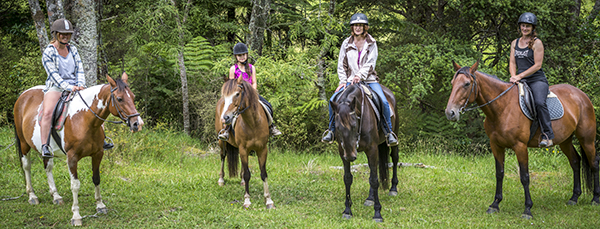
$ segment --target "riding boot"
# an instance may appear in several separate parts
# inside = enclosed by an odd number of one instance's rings
[[[390,146],[394,146],[398,145],[398,140],[394,133],[393,132],[389,132],[391,133],[388,133],[386,137],[387,145]]]
[[[218,137],[219,140],[226,141],[229,139],[229,133],[228,128],[224,128],[226,129],[223,129],[219,132]]]
[[[273,136],[278,136],[282,134],[282,132],[278,130],[276,126],[275,125],[271,125],[270,128],[270,134]]]
[[[43,144],[41,148],[42,157],[45,158],[53,158],[53,154],[51,150],[50,152],[49,145],[50,144]]]
[[[325,131],[324,135],[325,135],[322,139],[321,141],[326,143],[330,143],[329,144],[333,142],[334,134],[334,132],[328,129],[328,130]]]
[[[539,147],[544,148],[553,146],[553,142],[552,139],[547,139],[549,138],[545,135],[547,134],[542,134],[542,139],[540,143],[539,142]]]
[[[104,141],[103,148],[105,150],[109,150],[113,148],[115,146],[113,145],[115,144],[106,142],[106,137]]]

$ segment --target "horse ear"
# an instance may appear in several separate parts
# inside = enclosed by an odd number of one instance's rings
[[[112,87],[116,87],[116,84],[114,80],[108,75],[106,75],[107,79],[107,80],[111,86]]]
[[[121,77],[121,80],[125,83],[127,84],[128,83],[127,80],[128,80],[128,76],[125,71],[124,71]]]
[[[452,63],[456,72],[457,71],[462,67],[460,66],[455,62],[452,60]]]
[[[338,103],[334,102],[335,101],[330,101],[330,105],[332,109],[334,112],[334,113],[338,113]]]
[[[471,74],[475,74],[475,73],[477,70],[479,62],[479,61],[480,60],[476,61],[476,64],[475,62],[471,68],[470,67],[470,72]]]

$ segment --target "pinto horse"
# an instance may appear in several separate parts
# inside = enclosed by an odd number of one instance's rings
[[[77,226],[82,225],[82,218],[79,212],[78,195],[80,184],[77,171],[78,161],[84,157],[90,156],[92,160],[92,178],[95,188],[96,209],[98,213],[107,213],[107,207],[103,204],[100,192],[100,174],[99,167],[104,154],[103,149],[104,131],[102,126],[109,114],[119,117],[127,124],[132,132],[140,131],[143,123],[134,105],[134,95],[129,88],[127,82],[127,76],[124,72],[121,80],[107,76],[109,84],[94,86],[78,92],[70,103],[63,128],[57,132],[61,139],[52,138],[49,142],[51,149],[56,157],[66,158],[70,176],[73,199],[71,224]],[[31,182],[31,158],[29,153],[31,149],[41,152],[41,138],[39,122],[38,118],[44,95],[43,90],[45,86],[36,86],[23,92],[16,101],[14,108],[14,117],[17,152],[19,155],[26,182],[26,192],[29,196],[29,203],[33,205],[39,204],[38,198],[35,194]],[[52,172],[54,165],[53,158],[43,158],[44,167],[46,172],[50,193],[53,197],[54,204],[65,204],[57,191]],[[56,141],[60,142],[61,148]]]
[[[484,126],[486,133],[490,140],[490,145],[495,159],[496,171],[496,191],[493,203],[489,206],[487,213],[494,213],[499,211],[499,203],[503,200],[502,187],[504,175],[505,149],[510,147],[515,153],[519,164],[520,180],[524,188],[525,200],[525,209],[521,217],[528,219],[532,219],[531,208],[533,204],[529,193],[528,147],[538,147],[538,139],[540,139],[540,131],[538,130],[530,141],[530,127],[532,123],[522,112],[518,104],[518,89],[511,83],[504,82],[493,76],[477,71],[479,61],[470,67],[461,68],[458,64],[453,62],[456,72],[452,81],[452,91],[448,101],[445,113],[448,119],[452,121],[459,121],[460,113],[468,104],[475,103],[480,107],[486,116]],[[596,126],[594,109],[590,100],[584,92],[570,85],[561,84],[550,86],[550,90],[556,94],[564,106],[565,113],[562,118],[552,121],[552,126],[555,135],[554,142],[559,144],[562,151],[567,157],[573,172],[574,181],[573,194],[567,204],[572,205],[576,204],[581,193],[580,165],[583,161],[583,172],[587,187],[590,191],[593,182],[593,193],[592,204],[600,204],[599,170],[598,159],[595,148]],[[573,134],[578,139],[584,153],[580,156],[572,144]]]
[[[364,204],[365,206],[369,206],[373,205],[375,213],[373,219],[377,222],[382,222],[383,219],[380,213],[382,207],[379,200],[378,191],[380,180],[383,188],[387,189],[389,181],[388,163],[390,154],[390,147],[387,146],[386,137],[381,126],[378,125],[377,116],[373,106],[367,100],[366,95],[361,89],[359,84],[353,84],[346,88],[341,94],[337,102],[330,102],[334,114],[335,122],[335,139],[338,143],[338,148],[339,154],[343,162],[344,172],[344,182],[346,189],[345,209],[342,216],[346,219],[352,218],[350,189],[353,181],[353,177],[350,164],[357,159],[357,152],[363,152],[367,155],[370,172],[369,182],[370,186],[369,195]],[[388,194],[396,197],[398,180],[397,177],[397,166],[399,158],[397,146],[391,146],[391,154],[393,165],[393,171],[392,186]],[[391,91],[382,85],[384,93],[393,111],[392,126],[393,131],[397,132],[398,126],[395,97]],[[377,174],[378,168],[380,176],[379,179]]]
[[[257,92],[250,84],[239,77],[237,80],[233,79],[226,81],[222,87],[221,92],[221,97],[217,103],[215,116],[215,128],[218,133],[222,129],[224,125],[232,125],[233,127],[229,139],[226,141],[219,140],[219,144],[221,151],[221,168],[218,183],[220,186],[224,186],[224,167],[225,159],[227,156],[229,176],[232,177],[236,176],[239,162],[237,157],[241,158],[242,164],[242,175],[243,179],[242,183],[245,187],[244,202],[243,206],[247,208],[251,206],[249,190],[249,182],[251,175],[248,165],[248,156],[253,150],[257,155],[263,183],[267,209],[273,209],[274,205],[269,192],[267,177],[266,164],[268,152],[269,124],[268,118],[262,106],[259,102],[259,97]]]

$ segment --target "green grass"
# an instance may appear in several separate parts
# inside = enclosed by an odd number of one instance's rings
[[[109,209],[109,214],[85,218],[82,226],[92,228],[393,228],[397,227],[426,228],[501,228],[524,227],[549,228],[596,228],[600,219],[600,206],[590,206],[591,193],[585,191],[577,205],[568,207],[565,203],[571,196],[572,172],[564,156],[559,153],[539,150],[530,152],[531,192],[534,204],[532,211],[534,220],[520,219],[524,206],[523,190],[519,180],[516,158],[512,152],[507,153],[504,199],[497,214],[489,215],[485,213],[493,198],[495,187],[494,160],[491,155],[469,157],[439,153],[424,144],[420,147],[401,151],[400,162],[423,163],[436,168],[403,167],[399,171],[399,195],[395,197],[388,196],[386,191],[379,190],[384,223],[372,222],[373,208],[361,205],[368,194],[368,168],[361,168],[355,173],[352,191],[354,217],[350,220],[342,219],[341,214],[344,209],[344,196],[343,171],[331,167],[342,165],[336,152],[304,153],[275,149],[270,151],[267,165],[270,190],[277,209],[265,210],[262,185],[256,157],[250,158],[252,177],[250,184],[252,206],[247,210],[242,208],[244,190],[238,178],[226,178],[226,185],[220,188],[217,184],[220,159],[215,150],[183,135],[169,130],[147,130],[134,134],[127,133],[122,126],[111,125],[108,134],[114,139],[117,146],[105,155],[101,168],[101,184],[103,200]],[[53,205],[40,159],[36,156],[33,162],[33,185],[41,203],[36,206],[29,205],[25,196],[15,200],[0,201],[0,228],[69,228],[72,199],[69,176],[64,160],[56,160],[54,172],[58,190],[66,204],[61,206]],[[0,132],[0,180],[0,198],[19,196],[25,191],[24,181],[14,147],[3,150],[14,141],[11,127],[1,127]],[[79,195],[81,215],[95,215],[95,209],[90,157],[79,162],[79,173],[82,186]],[[366,156],[361,153],[356,163],[366,163]]]

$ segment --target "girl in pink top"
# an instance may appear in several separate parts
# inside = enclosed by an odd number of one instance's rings
[[[254,89],[257,90],[256,70],[254,66],[248,63],[248,50],[247,46],[243,43],[237,43],[233,49],[233,53],[236,59],[236,63],[230,68],[229,73],[229,79],[236,79],[240,77],[244,80],[251,84]],[[229,138],[229,130],[225,131],[220,131],[221,134],[217,135],[219,139],[225,141]],[[272,105],[265,99],[259,95],[260,102],[265,104],[270,108],[269,112],[273,118],[273,112]],[[270,131],[271,135],[276,136],[283,134],[278,130],[273,123],[270,127]]]

